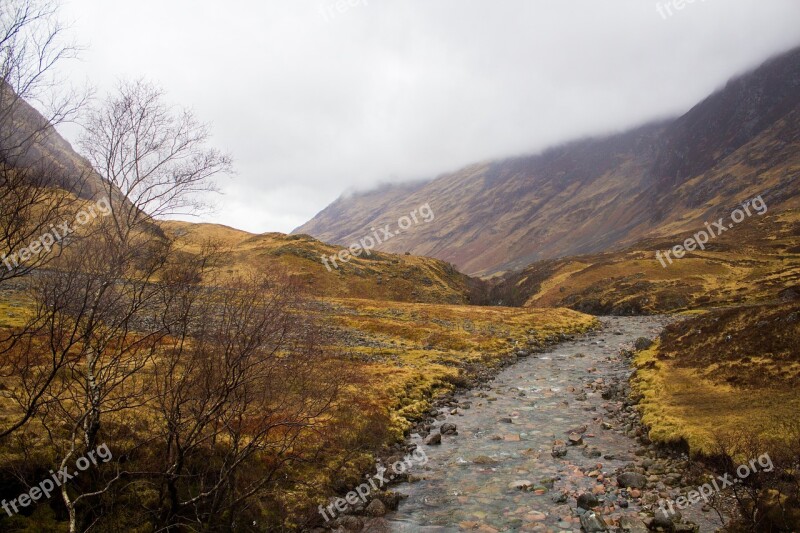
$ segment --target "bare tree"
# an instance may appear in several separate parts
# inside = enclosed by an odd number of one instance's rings
[[[207,131],[186,112],[169,109],[163,102],[161,93],[142,82],[121,85],[118,95],[107,98],[91,115],[82,145],[91,158],[106,187],[108,216],[96,220],[90,236],[69,245],[47,271],[38,272],[30,297],[39,304],[32,323],[29,345],[39,343],[36,357],[22,349],[12,364],[24,376],[8,395],[18,403],[22,418],[35,416],[46,431],[49,444],[57,451],[59,464],[62,468],[99,444],[104,420],[118,428],[125,417],[134,417],[149,401],[145,369],[150,365],[162,339],[169,333],[169,322],[159,305],[160,287],[169,269],[180,261],[173,246],[153,221],[154,216],[172,213],[176,207],[192,207],[194,194],[212,189],[210,178],[231,168],[229,158],[206,146]],[[87,500],[105,494],[119,478],[115,475],[101,483],[64,484],[61,494],[69,515],[70,531],[79,531],[86,526],[80,512]],[[107,428],[106,437],[114,433]]]
[[[74,118],[86,102],[88,91],[69,90],[55,68],[65,60],[75,57],[80,49],[66,37],[65,27],[58,19],[58,4],[50,0],[0,0],[0,122],[0,248],[3,264],[0,270],[0,281],[24,276],[48,260],[57,247],[36,254],[25,261],[20,261],[16,253],[63,219],[75,196],[64,190],[67,184],[73,193],[83,191],[89,169],[73,161],[66,166],[44,148],[56,136],[55,126]],[[44,116],[31,106],[36,103]]]
[[[115,227],[121,239],[128,239],[128,233],[151,219],[169,215],[193,213],[204,204],[201,194],[216,190],[212,180],[216,175],[231,172],[231,162],[228,156],[207,146],[209,134],[206,126],[198,122],[189,110],[174,110],[165,104],[162,91],[144,80],[121,83],[117,93],[105,100],[102,106],[92,112],[81,145],[94,167],[106,180],[107,196],[127,199],[116,203],[114,214]]]
[[[331,358],[318,343],[317,331],[295,286],[284,278],[272,276],[255,276],[206,285],[205,291],[185,281],[164,287],[171,295],[169,300],[176,304],[170,315],[183,317],[171,332],[171,342],[153,364],[160,442],[158,477],[153,480],[159,494],[153,520],[162,530],[186,526],[198,531],[232,530],[256,500],[273,487],[284,465],[300,459],[300,443],[326,424],[342,377],[336,372],[326,373]]]
[[[81,203],[74,193],[80,193],[88,177],[89,168],[71,160],[65,165],[44,148],[56,137],[55,125],[74,118],[85,102],[88,93],[65,90],[67,86],[56,72],[56,67],[65,60],[75,57],[79,49],[66,38],[64,25],[58,19],[58,4],[48,0],[0,0],[0,144],[0,285],[15,279],[24,287],[31,274],[57,258],[63,248],[57,242],[42,237],[60,224],[71,219]],[[34,414],[45,390],[62,362],[54,361],[46,370],[32,334],[40,324],[35,318],[21,327],[0,332],[0,377],[27,380],[26,387],[2,390],[2,395],[20,405],[20,411],[0,428],[0,438],[6,437],[26,424]],[[29,104],[34,102],[45,115],[40,113]]]

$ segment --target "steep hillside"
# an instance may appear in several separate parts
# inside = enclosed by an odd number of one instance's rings
[[[280,268],[302,283],[313,296],[356,298],[410,302],[462,304],[469,303],[471,280],[443,261],[422,257],[372,252],[370,256],[353,257],[349,262],[337,262],[338,268],[333,268],[329,261],[329,270],[321,259],[338,253],[340,248],[323,243],[305,235],[288,235],[277,233],[257,235],[220,225],[167,221],[159,223],[167,236],[176,239],[176,243],[186,253],[197,253],[206,242],[218,243],[221,252],[217,271],[221,274],[243,273],[249,271],[273,271]]]
[[[89,162],[75,151],[69,142],[64,139],[38,110],[6,88],[3,92],[4,110],[0,115],[0,157],[8,160],[3,162],[13,167],[33,169],[38,183],[64,189],[81,198],[90,199],[104,193],[106,189],[100,176],[94,172]]]
[[[534,261],[621,248],[645,238],[663,236],[691,229],[728,211],[740,202],[761,194],[773,210],[800,207],[800,183],[795,178],[800,168],[800,49],[796,49],[733,81],[680,118],[604,138],[582,140],[535,155],[473,165],[423,184],[391,188],[342,197],[294,233],[307,233],[327,242],[348,243],[359,239],[369,228],[393,223],[420,205],[429,204],[437,217],[430,223],[415,225],[378,247],[382,250],[427,255],[454,263],[460,270],[473,275],[487,275],[524,267]]]
[[[750,218],[707,243],[704,250],[697,249],[670,263],[665,259],[663,266],[655,254],[667,250],[691,237],[694,231],[640,242],[624,251],[537,262],[520,272],[507,275],[495,281],[487,303],[541,307],[548,306],[565,306],[584,311],[605,314],[628,314],[669,312],[706,307],[737,305],[800,297],[800,210],[789,210]]]

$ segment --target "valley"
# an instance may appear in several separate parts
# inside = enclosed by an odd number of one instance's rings
[[[52,67],[81,48],[62,41],[57,1],[15,0],[0,4],[0,67],[0,469],[0,530],[12,533],[258,533],[525,532],[548,533],[788,533],[800,531],[800,64],[800,48],[774,45],[753,64],[685,102],[617,122],[584,118],[569,136],[526,121],[523,137],[493,145],[525,120],[531,86],[560,85],[556,71],[587,72],[557,60],[548,74],[512,61],[515,81],[494,88],[493,64],[511,52],[487,48],[481,75],[423,112],[406,112],[415,87],[439,78],[458,82],[458,51],[496,21],[483,16],[456,48],[438,50],[449,70],[416,71],[392,54],[368,78],[333,91],[311,78],[280,85],[279,98],[219,98],[225,133],[248,131],[234,146],[248,155],[245,186],[228,186],[236,158],[213,143],[210,128],[193,110],[193,95],[220,80],[186,78],[178,107],[159,85],[144,78],[121,81],[102,95],[66,89]],[[329,6],[320,22],[345,28],[359,16],[374,16],[361,38],[380,32],[388,17],[365,1],[358,11]],[[500,106],[518,84],[526,90],[512,111],[472,116],[474,101]],[[202,72],[267,93],[266,87],[226,71],[234,56]],[[459,161],[462,167],[414,180],[415,169],[430,168],[429,161]],[[551,104],[567,122],[573,109],[551,96],[539,109],[543,123]],[[304,72],[301,64],[267,55],[248,59],[249,67],[285,63]],[[414,124],[404,142],[391,143],[400,116]],[[492,150],[456,151],[473,136]],[[365,65],[384,48],[357,48]],[[309,219],[330,197],[329,180],[336,180],[338,198]],[[435,26],[437,40],[453,26],[449,17]],[[226,47],[202,35],[206,53]],[[466,95],[458,114],[447,108],[461,92]],[[211,198],[221,198],[227,211],[216,217]],[[354,123],[365,129],[362,139],[346,135]],[[609,95],[628,90],[615,76]],[[109,452],[90,465],[87,456],[101,449]],[[436,50],[435,38],[414,55]],[[307,111],[317,117],[313,124],[297,118]],[[326,59],[326,77],[339,69]],[[340,50],[328,42],[313,50]],[[627,46],[627,61],[640,52]]]

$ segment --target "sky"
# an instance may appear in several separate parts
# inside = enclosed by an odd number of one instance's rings
[[[800,44],[800,1],[791,0],[413,0],[139,0],[129,3],[103,0],[65,0],[61,14],[84,49],[80,61],[61,65],[65,76],[78,83],[89,82],[100,96],[123,80],[144,78],[164,88],[170,103],[190,109],[211,128],[213,145],[231,154],[237,173],[217,180],[222,193],[212,198],[216,209],[191,220],[220,223],[256,233],[272,231],[288,232],[307,221],[341,195],[386,183],[433,178],[474,162],[535,152],[578,137],[611,133],[685,112],[732,77],[755,67],[771,56]],[[62,133],[77,147],[77,128],[65,128]]]

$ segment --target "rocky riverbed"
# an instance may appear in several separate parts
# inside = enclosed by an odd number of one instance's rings
[[[424,466],[415,466],[393,490],[403,495],[380,495],[386,505],[376,504],[332,524],[339,531],[408,532],[478,531],[483,532],[520,531],[554,532],[567,531],[716,531],[722,523],[715,511],[698,504],[668,520],[658,509],[658,501],[684,494],[694,487],[701,469],[679,453],[661,450],[650,443],[629,398],[628,379],[632,371],[628,357],[638,338],[655,338],[669,319],[662,317],[603,317],[603,329],[561,344],[547,352],[524,357],[475,390],[443,399],[427,424],[421,424],[405,447],[405,452],[420,447],[429,459]]]

